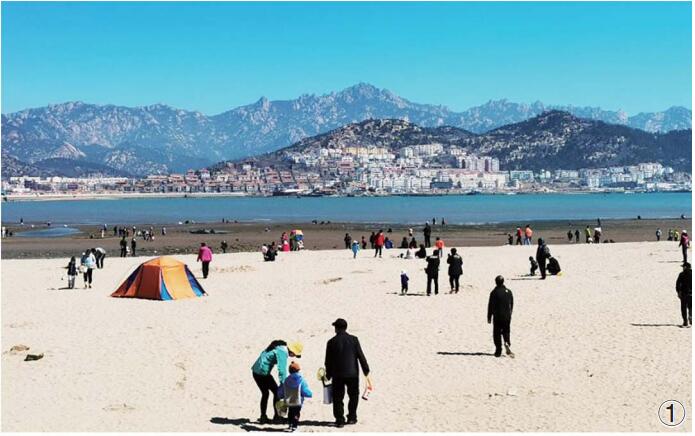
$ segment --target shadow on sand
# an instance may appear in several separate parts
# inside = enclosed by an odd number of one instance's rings
[[[457,356],[491,356],[495,357],[493,353],[475,352],[446,352],[441,351],[437,352],[438,355]]]
[[[641,327],[683,327],[682,325],[678,324],[669,324],[641,323],[631,323],[632,326]]]
[[[399,292],[389,292],[388,294],[392,295],[405,296],[411,297],[413,296],[417,297],[420,296],[427,296],[427,294],[425,293],[412,293],[402,294]]]
[[[247,418],[240,418],[236,419],[220,417],[214,417],[210,419],[210,423],[221,425],[232,425],[237,426],[241,429],[248,432],[256,431],[265,432],[286,432],[286,424],[271,424],[265,425],[257,423],[253,423]],[[300,426],[334,427],[334,423],[329,421],[300,420]]]

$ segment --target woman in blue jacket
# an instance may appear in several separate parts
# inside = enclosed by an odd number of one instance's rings
[[[277,365],[278,371],[279,383],[282,384],[287,376],[288,361],[288,357],[300,357],[303,347],[301,343],[297,342],[288,345],[284,340],[273,340],[259,356],[252,367],[252,371],[253,377],[262,395],[260,405],[261,415],[259,419],[259,423],[267,423],[270,421],[266,413],[269,396],[273,394],[273,405],[278,401],[277,390],[278,392],[278,385],[270,372]],[[273,421],[277,422],[281,420],[273,406],[274,411]]]

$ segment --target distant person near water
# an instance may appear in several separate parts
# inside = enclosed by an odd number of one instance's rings
[[[425,223],[425,226],[423,230],[424,237],[425,247],[428,248],[431,246],[431,231],[432,231],[430,226],[429,223]]]
[[[682,266],[683,270],[678,276],[676,284],[676,291],[681,304],[681,313],[683,321],[683,327],[687,327],[688,325],[692,325],[692,272],[690,263],[684,262]]]
[[[91,249],[87,249],[83,254],[81,258],[81,267],[83,274],[84,284],[84,288],[92,288],[93,270],[96,266],[96,260],[93,253]]]
[[[365,377],[369,376],[370,370],[358,338],[347,333],[347,321],[339,317],[333,324],[336,335],[327,342],[325,360],[326,379],[332,380],[333,392],[333,410],[336,426],[341,428],[346,424],[357,424],[357,411],[359,399],[359,364]],[[344,407],[343,403],[346,390],[349,398],[347,420],[344,414]]]
[[[585,232],[586,242],[588,244],[592,242],[592,234],[590,229],[589,226],[586,226]]]
[[[516,241],[515,245],[522,245],[522,234],[523,236],[522,229],[519,227],[517,227],[516,230]]]
[[[462,264],[463,262],[461,256],[457,254],[457,248],[452,248],[450,253],[447,259],[448,268],[448,272],[450,287],[450,293],[459,293],[459,280],[462,273]]]
[[[538,263],[541,275],[541,279],[546,280],[546,262],[549,257],[550,259],[550,251],[543,238],[538,238],[538,246],[536,254],[536,260]]]
[[[374,256],[376,259],[377,255],[381,258],[382,256],[382,252],[385,242],[385,237],[383,231],[384,230],[379,230],[379,231],[375,238],[375,252]]]
[[[576,228],[574,233],[575,239],[575,243],[580,243],[580,231],[577,229]]]
[[[527,224],[525,228],[525,236],[524,245],[531,245],[532,243],[533,230],[531,229],[530,225]]]
[[[131,240],[131,253],[132,257],[135,257],[136,255],[136,250],[137,244],[135,235],[134,234]]]
[[[77,275],[77,269],[76,260],[75,256],[72,256],[66,268],[67,269],[68,283],[68,289],[74,289],[75,285],[75,279]]]
[[[660,228],[657,228],[656,232],[655,235],[656,233],[656,238],[657,242],[661,240],[660,239],[662,234],[662,232]]]
[[[273,395],[273,405],[277,402],[278,384],[270,373],[277,364],[278,379],[281,385],[287,377],[288,357],[300,357],[303,349],[302,344],[297,342],[289,345],[283,340],[274,340],[261,353],[255,362],[252,367],[252,372],[253,378],[261,392],[260,413],[259,423],[270,423],[267,414],[267,407],[269,395]],[[273,406],[274,414],[272,422],[280,423],[281,419]]]
[[[495,278],[496,287],[490,292],[487,315],[488,324],[493,323],[493,340],[495,347],[495,357],[500,357],[502,349],[502,339],[504,339],[504,343],[506,354],[513,358],[514,355],[510,348],[510,328],[514,302],[512,292],[504,284],[504,278],[500,275]]]
[[[438,279],[440,262],[438,250],[436,248],[431,256],[426,257],[427,266],[425,270],[427,277],[427,285],[426,292],[427,296],[431,296],[431,286],[434,281],[434,294],[438,296]]]
[[[127,237],[123,236],[119,243],[120,245],[120,257],[124,258],[125,257],[127,256],[127,243],[126,238]]]
[[[345,249],[349,249],[351,248],[352,238],[349,234],[350,233],[346,233],[344,237],[344,239]]]
[[[96,263],[96,267],[101,270],[104,266],[104,260],[106,256],[106,251],[105,249],[101,247],[93,248],[93,252],[95,257]]]
[[[374,232],[372,232],[369,239],[371,249],[375,249],[376,239],[376,233]]]
[[[568,230],[567,234],[568,242],[570,242],[571,243],[573,239],[573,234],[571,230]]]
[[[367,248],[367,242],[364,235],[361,238],[361,247],[363,250]]]
[[[212,250],[207,246],[205,242],[202,242],[198,254],[197,261],[202,262],[202,266],[203,278],[207,279],[209,272],[209,266],[212,259]]]
[[[435,243],[435,247],[439,257],[443,257],[443,253],[444,247],[445,245],[443,240],[439,237],[437,237]]]
[[[683,229],[681,233],[679,244],[682,250],[683,261],[684,263],[688,261],[687,256],[688,256],[688,252],[687,251],[690,245],[690,242],[687,230]]]
[[[228,248],[228,242],[227,244],[226,240],[223,240],[220,245],[221,251],[224,253],[226,253]]]

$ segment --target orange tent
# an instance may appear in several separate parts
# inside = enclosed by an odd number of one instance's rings
[[[153,259],[142,264],[131,274],[111,296],[116,297],[137,298],[157,300],[173,300],[203,296],[207,294],[185,264],[171,257],[166,256]]]

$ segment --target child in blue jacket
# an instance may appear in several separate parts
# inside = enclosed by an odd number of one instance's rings
[[[288,368],[290,374],[280,386],[278,390],[278,396],[284,399],[288,407],[288,419],[290,431],[297,431],[302,406],[305,398],[310,398],[314,395],[300,373],[300,366],[297,362],[293,361]]]
[[[355,239],[352,243],[351,247],[353,254],[353,258],[356,258],[357,254],[360,249],[360,245]]]

